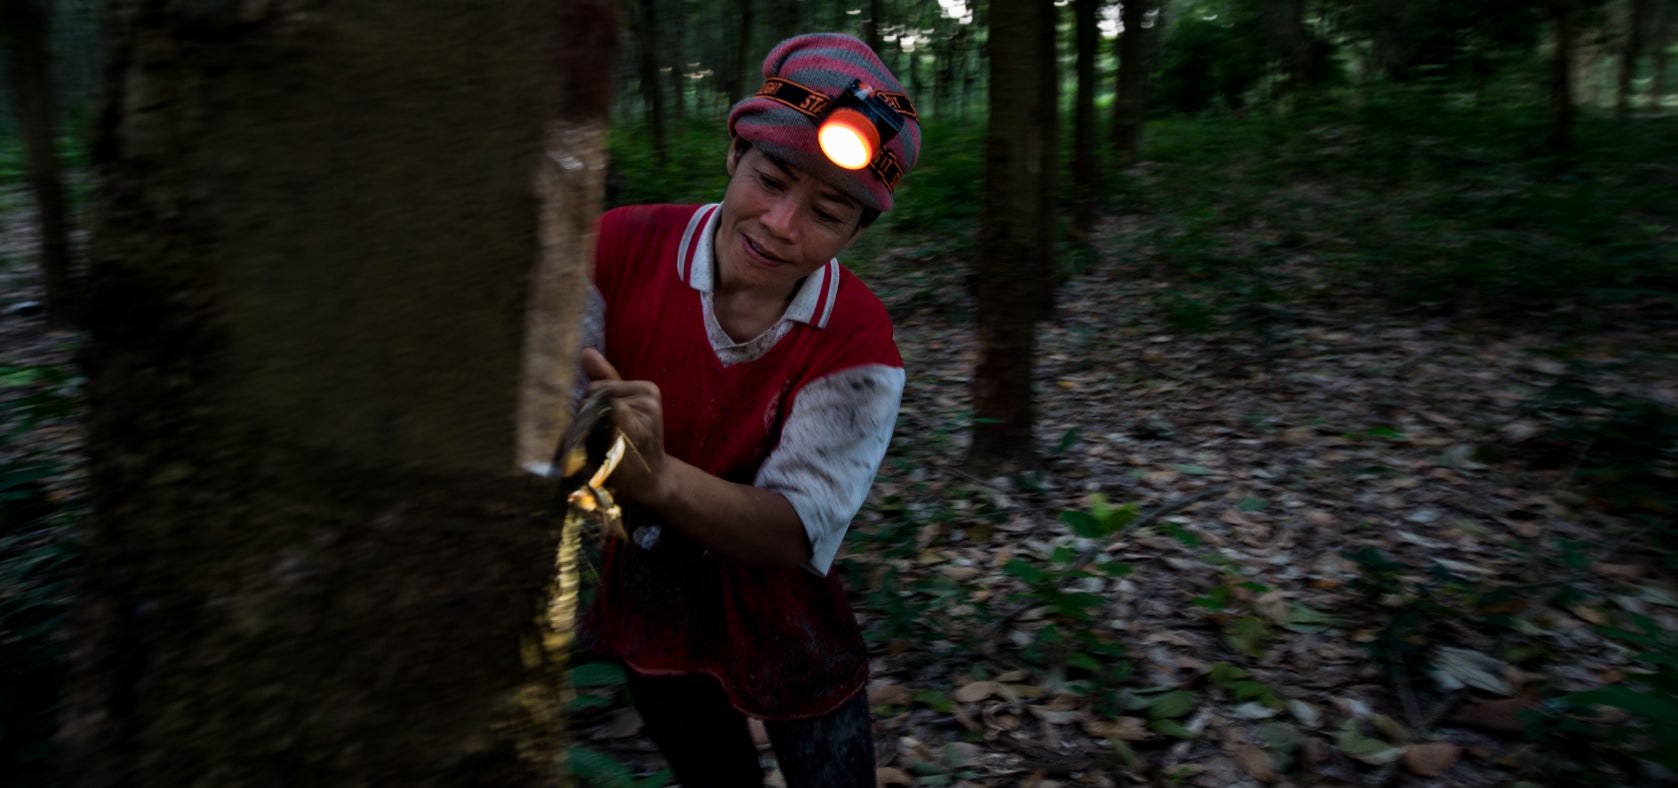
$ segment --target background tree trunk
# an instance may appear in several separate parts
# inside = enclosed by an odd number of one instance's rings
[[[638,57],[640,90],[649,114],[655,157],[661,168],[667,161],[667,150],[665,109],[661,84],[662,79],[660,61],[663,54],[663,46],[656,0],[639,0],[637,4],[639,26]]]
[[[60,168],[55,148],[56,106],[50,70],[50,3],[46,0],[6,0],[0,7],[0,42],[8,49],[13,106],[26,148],[28,177],[39,213],[39,263],[45,288],[47,317],[50,324],[64,329],[76,323],[79,297],[73,282],[68,213]]]
[[[1574,112],[1572,78],[1574,58],[1573,0],[1548,0],[1546,7],[1552,23],[1554,44],[1551,62],[1551,125],[1547,143],[1553,153],[1563,156],[1570,156],[1574,150],[1573,129]]]
[[[758,66],[761,60],[754,59],[754,50],[750,45],[754,31],[753,0],[739,0],[736,6],[736,15],[739,21],[737,38],[732,42],[732,84],[729,91],[729,102],[736,102],[757,91],[763,80]]]
[[[589,3],[558,4],[392,3],[360,0],[310,7],[116,2],[111,6],[108,109],[101,122],[87,363],[93,502],[64,736],[68,783],[75,786],[561,784],[564,764],[563,696],[555,664],[538,645],[537,608],[550,575],[556,528],[543,511],[551,490],[515,470],[515,423],[525,316],[540,234],[532,182],[540,157],[545,117],[611,78],[605,72],[555,85],[554,67],[575,68],[576,9]]]
[[[870,0],[868,8],[866,12],[868,16],[864,21],[863,40],[877,53],[881,51],[881,32],[884,22],[884,0]]]
[[[1043,102],[1053,111],[1052,95],[1042,96],[1043,69],[1052,67],[1052,58],[1043,58],[1043,25],[1052,20],[1053,6],[1050,0],[993,4],[990,10],[992,26],[1014,34],[990,37],[989,125],[986,137],[986,171],[981,223],[977,301],[979,358],[973,381],[974,427],[967,463],[977,472],[986,474],[1036,465],[1031,432],[1034,423],[1033,378],[1038,281],[1053,275],[1042,267],[1048,251],[1040,248],[1041,204],[1053,201],[1053,193],[1043,193],[1043,152],[1052,142],[1055,123],[1043,124]]]
[[[1080,240],[1088,238],[1093,228],[1100,188],[1100,164],[1097,152],[1097,140],[1095,97],[1097,76],[1096,61],[1099,42],[1098,15],[1101,0],[1074,0],[1077,71],[1072,163],[1074,202],[1072,234]]]
[[[1630,0],[1627,7],[1626,35],[1621,52],[1616,99],[1616,113],[1623,115],[1630,111],[1632,101],[1633,85],[1638,63],[1644,49],[1646,37],[1645,31],[1652,19],[1652,0]]]
[[[1058,34],[1059,10],[1054,0],[1034,0],[1026,4],[1037,9],[1039,16],[1031,30],[1036,40],[1032,56],[1035,61],[1036,90],[1030,94],[1029,104],[1033,113],[1036,137],[1033,141],[1036,161],[1032,166],[1036,179],[1036,216],[1032,266],[1033,275],[1024,283],[1035,290],[1034,318],[1039,321],[1053,320],[1057,311],[1058,269],[1055,256],[1057,232],[1063,204],[1060,200],[1060,108],[1058,93],[1061,77],[1058,55]]]
[[[1146,79],[1144,19],[1148,10],[1144,0],[1124,0],[1121,9],[1121,19],[1123,30],[1118,39],[1118,57],[1117,86],[1113,109],[1113,122],[1112,137],[1115,150],[1123,154],[1127,162],[1134,161],[1139,153],[1144,121],[1144,96]]]

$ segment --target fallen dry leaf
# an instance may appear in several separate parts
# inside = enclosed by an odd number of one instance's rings
[[[1535,691],[1528,690],[1516,697],[1492,700],[1486,699],[1476,700],[1449,718],[1450,723],[1486,730],[1515,733],[1523,732],[1525,726],[1520,717],[1520,712],[1538,707],[1540,701]]]
[[[954,701],[965,703],[977,702],[997,694],[1001,685],[996,681],[990,680],[983,680],[970,683],[954,691],[951,696]]]
[[[1129,741],[1137,741],[1151,738],[1155,735],[1148,729],[1144,720],[1140,718],[1125,716],[1115,720],[1085,719],[1081,726],[1085,733],[1095,738],[1114,739]]]
[[[894,785],[913,786],[917,783],[912,776],[902,769],[895,767],[877,767],[876,772],[876,782],[882,785]]]
[[[1402,757],[1402,764],[1412,772],[1423,777],[1439,777],[1456,764],[1462,753],[1462,747],[1446,741],[1435,741],[1408,745]]]
[[[871,685],[867,692],[867,702],[871,707],[886,706],[905,706],[911,702],[913,693],[906,687],[894,683],[882,682]]]
[[[1275,782],[1278,778],[1275,769],[1275,762],[1270,753],[1258,746],[1246,743],[1237,745],[1230,749],[1229,753],[1244,772],[1253,778],[1265,782]]]

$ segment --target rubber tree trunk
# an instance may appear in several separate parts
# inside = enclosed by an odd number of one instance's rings
[[[1547,143],[1552,153],[1564,157],[1571,156],[1574,150],[1573,118],[1574,114],[1572,77],[1575,52],[1574,17],[1574,0],[1547,0],[1546,5],[1552,24],[1554,43],[1551,64],[1551,123]]]
[[[55,148],[55,102],[51,76],[50,5],[46,0],[7,0],[0,4],[0,42],[8,51],[14,112],[25,143],[28,177],[39,215],[39,264],[45,291],[45,305],[48,324],[68,329],[77,322],[79,297],[74,284],[68,213],[61,171]]]
[[[1100,0],[1075,0],[1074,4],[1077,74],[1074,115],[1073,153],[1072,166],[1074,203],[1072,233],[1078,240],[1087,239],[1093,229],[1100,188],[1100,163],[1097,148],[1097,127],[1095,101],[1097,75],[1096,62],[1099,41],[1098,16]]]
[[[1146,34],[1143,24],[1148,8],[1148,0],[1124,0],[1121,9],[1122,32],[1117,42],[1119,62],[1116,91],[1113,107],[1113,123],[1112,136],[1114,149],[1122,154],[1126,163],[1135,161],[1140,151],[1144,119],[1146,66],[1145,62]]]
[[[64,732],[68,786],[563,785],[564,693],[557,661],[540,647],[538,615],[557,540],[547,485],[517,469],[516,438],[527,316],[539,254],[565,254],[538,218],[569,198],[562,192],[537,193],[545,168],[569,166],[564,151],[543,151],[544,138],[581,81],[611,85],[610,73],[565,74],[581,62],[559,36],[586,3],[345,0],[330,4],[235,4],[118,0],[110,5],[108,107],[101,121],[87,362],[93,503]],[[576,317],[577,287],[557,312]]]
[[[1043,203],[1054,199],[1053,192],[1044,192],[1044,150],[1051,150],[1056,125],[1043,117],[1054,112],[1053,92],[1043,95],[1043,70],[1053,68],[1052,45],[1045,53],[1043,27],[1052,20],[1052,0],[1024,2],[995,4],[989,8],[994,29],[1018,32],[990,38],[989,125],[986,136],[986,171],[982,212],[976,306],[979,348],[973,383],[974,425],[967,463],[974,471],[985,474],[1033,467],[1036,463],[1032,437],[1035,414],[1033,399],[1033,365],[1039,287],[1052,277],[1052,246],[1039,243]]]

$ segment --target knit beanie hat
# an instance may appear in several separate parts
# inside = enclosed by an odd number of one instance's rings
[[[737,103],[729,113],[729,133],[842,191],[868,208],[884,212],[893,206],[892,193],[900,177],[915,165],[921,140],[918,119],[898,80],[866,44],[853,36],[835,33],[813,33],[784,40],[771,51],[762,65],[766,83],[758,93]],[[845,92],[853,80],[861,80],[898,111],[905,127],[886,144],[870,165],[856,170],[843,169],[826,158],[818,145],[817,130],[826,109]]]

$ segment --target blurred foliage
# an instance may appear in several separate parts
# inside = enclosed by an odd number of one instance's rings
[[[67,632],[75,566],[81,552],[80,527],[86,505],[74,488],[61,483],[74,469],[71,461],[30,438],[36,428],[72,419],[80,407],[81,379],[67,366],[0,367],[0,670],[7,678],[6,691],[0,694],[0,773],[7,774],[6,785],[46,786],[55,784],[54,742],[68,655]]]

